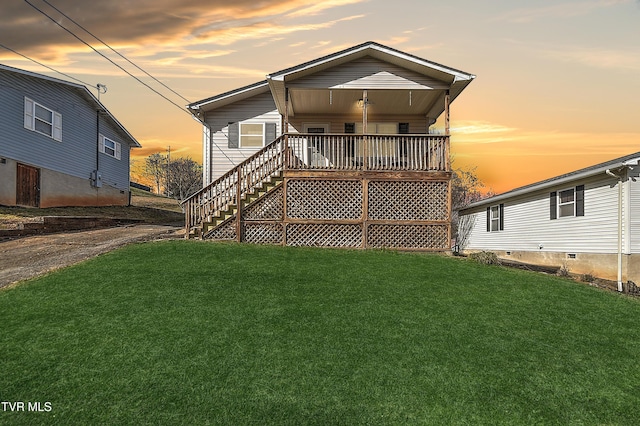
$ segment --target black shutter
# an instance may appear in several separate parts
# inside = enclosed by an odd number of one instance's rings
[[[575,190],[576,216],[584,216],[584,185],[578,185],[580,186],[576,186]]]
[[[500,231],[504,230],[504,204],[500,204],[499,207],[499,229]]]
[[[229,123],[228,128],[228,148],[239,148],[239,124],[240,123],[237,122],[233,123]]]
[[[344,133],[349,134],[354,134],[355,132],[355,123],[344,123]]]
[[[555,191],[550,193],[550,219],[552,220],[557,219],[557,194]]]
[[[401,134],[409,134],[409,123],[399,123],[398,129],[398,133]]]
[[[487,232],[490,232],[491,230],[491,207],[487,207],[486,212],[486,222]]]
[[[276,139],[276,123],[272,122],[267,122],[269,123],[265,123],[265,145],[267,145]]]

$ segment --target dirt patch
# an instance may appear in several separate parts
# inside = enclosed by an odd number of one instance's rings
[[[184,237],[184,216],[177,201],[166,197],[161,197],[135,190],[131,206],[93,207],[71,207],[40,209],[32,208],[0,207],[0,230],[16,230],[28,228],[45,222],[44,217],[54,216],[70,219],[61,221],[66,223],[73,217],[96,218],[112,218],[114,225],[119,225],[126,220],[136,224],[121,226],[106,226],[101,229],[95,229],[93,220],[86,220],[89,229],[70,232],[64,229],[56,229],[51,233],[0,241],[0,288],[68,266],[99,255],[134,242]],[[83,222],[72,219],[73,223]],[[117,219],[124,219],[120,223]]]
[[[144,224],[94,230],[43,235],[22,238],[0,243],[0,288],[56,270],[85,260],[135,242],[174,238],[181,238],[185,235],[183,228],[173,226],[149,224]]]

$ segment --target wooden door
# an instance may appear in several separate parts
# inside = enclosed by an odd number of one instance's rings
[[[40,169],[17,163],[17,177],[16,200],[16,205],[35,207],[39,207],[40,195]]]

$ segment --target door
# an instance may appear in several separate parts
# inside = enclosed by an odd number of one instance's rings
[[[17,166],[17,177],[16,200],[17,205],[33,207],[39,207],[40,195],[40,169],[18,163]]]
[[[326,144],[323,134],[328,133],[329,129],[329,124],[303,124],[303,132],[309,134],[308,139],[306,158],[305,163],[314,168],[321,168],[329,166],[328,154],[329,148]]]

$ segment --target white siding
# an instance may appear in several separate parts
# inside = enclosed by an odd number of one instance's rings
[[[463,249],[505,251],[575,252],[588,253],[616,253],[618,245],[617,211],[618,197],[615,179],[602,175],[583,181],[579,181],[546,190],[538,191],[516,198],[495,202],[504,204],[504,231],[494,232],[486,232],[486,206],[477,208],[464,217],[461,222],[461,236],[459,243]],[[549,193],[581,184],[585,184],[585,217],[562,217],[554,220],[550,219],[550,206]]]
[[[629,180],[630,190],[630,232],[631,238],[630,245],[631,253],[640,253],[640,168],[636,167],[630,174],[633,179]]]
[[[306,77],[295,80],[287,84],[290,88],[300,87],[305,88],[339,88],[397,89],[426,88],[444,88],[448,87],[445,83],[411,71],[401,67],[372,58],[367,57],[333,67]]]
[[[228,123],[233,122],[265,123],[267,122],[276,123],[276,134],[281,135],[281,117],[269,92],[218,109],[205,115],[205,119],[211,130],[211,139],[204,144],[210,146],[208,154],[206,147],[203,151],[205,155],[203,160],[205,172],[204,184],[207,185],[262,148],[229,148],[228,131]]]

